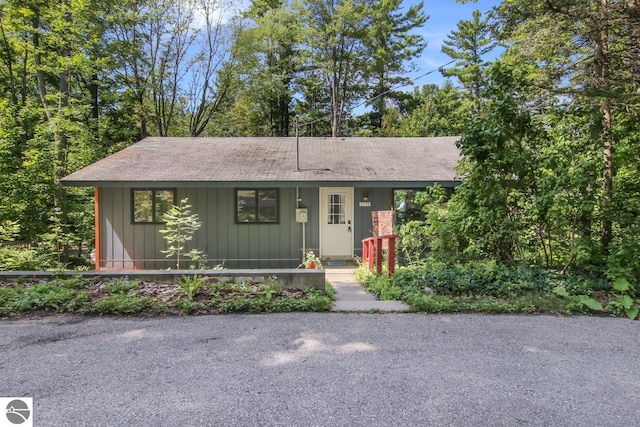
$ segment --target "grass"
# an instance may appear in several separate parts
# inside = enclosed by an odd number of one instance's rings
[[[142,282],[122,277],[115,279],[96,279],[89,281],[80,278],[34,282],[24,281],[9,283],[0,283],[0,317],[68,313],[110,315],[212,314],[238,312],[261,313],[303,311],[327,311],[331,308],[332,298],[329,294],[310,288],[305,290],[285,289],[280,282],[254,283],[217,283],[208,278],[193,275],[180,278],[177,283],[165,284]]]

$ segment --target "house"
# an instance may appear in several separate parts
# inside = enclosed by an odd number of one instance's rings
[[[371,211],[392,209],[394,189],[423,189],[435,183],[451,188],[458,182],[454,168],[460,156],[455,137],[419,138],[278,138],[197,138],[149,137],[62,179],[65,186],[89,186],[95,188],[96,234],[96,269],[152,269],[169,267],[174,263],[161,252],[167,246],[159,231],[164,228],[160,217],[171,205],[187,198],[203,224],[188,247],[204,251],[208,256],[210,265],[222,264],[229,268],[285,268],[299,265],[303,249],[312,249],[324,259],[350,259],[361,255],[361,239],[371,236]]]

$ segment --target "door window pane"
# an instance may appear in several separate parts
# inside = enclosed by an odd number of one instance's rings
[[[346,194],[342,193],[337,193],[333,194],[328,194],[328,224],[346,224]]]

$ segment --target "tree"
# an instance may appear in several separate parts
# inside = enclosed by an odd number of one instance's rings
[[[585,228],[597,227],[601,255],[608,256],[611,252],[611,242],[615,240],[616,218],[614,203],[616,197],[616,147],[633,129],[629,116],[638,114],[637,76],[630,75],[629,68],[637,66],[640,41],[632,36],[638,29],[637,1],[586,0],[571,2],[552,2],[539,0],[531,2],[516,1],[503,4],[498,10],[501,26],[501,36],[510,43],[507,54],[512,62],[522,63],[523,57],[541,82],[546,80],[555,84],[545,86],[556,104],[568,101],[586,107],[591,125],[589,130],[590,142],[584,151],[591,152],[593,147],[599,148],[600,188],[602,192],[592,216],[583,218]],[[553,43],[549,39],[525,36],[527,28],[553,35]],[[622,126],[616,125],[616,120],[622,120]]]
[[[228,39],[226,27],[224,23],[224,6],[219,0],[199,0],[199,5],[204,23],[202,31],[200,49],[194,60],[187,96],[186,111],[189,117],[189,134],[193,137],[201,136],[205,132],[216,115],[228,108],[235,81],[234,76],[236,72],[236,49]]]
[[[477,109],[482,98],[482,93],[485,83],[484,71],[489,63],[482,58],[494,49],[497,43],[491,38],[489,17],[482,18],[481,10],[474,10],[472,20],[461,20],[457,25],[457,30],[452,31],[445,39],[441,51],[457,61],[453,67],[441,71],[444,76],[453,76],[457,77],[462,86],[467,90]]]
[[[409,111],[403,115],[400,123],[401,135],[406,136],[421,137],[434,136],[461,135],[471,116],[471,106],[463,93],[454,87],[448,80],[441,88],[436,85],[426,85],[416,90],[410,99],[406,101],[406,106],[411,106]]]
[[[87,1],[64,1],[53,4],[37,1],[18,2],[10,1],[0,3],[0,42],[3,67],[0,73],[0,79],[8,82],[8,96],[0,102],[9,101],[6,112],[14,117],[10,121],[3,117],[0,132],[5,140],[0,144],[9,150],[0,149],[0,162],[3,166],[3,191],[0,197],[0,219],[18,220],[21,225],[19,241],[51,248],[61,247],[64,253],[60,259],[65,262],[70,256],[70,244],[81,246],[87,233],[77,231],[86,227],[86,222],[70,214],[71,208],[87,202],[86,191],[67,191],[59,185],[60,178],[95,159],[91,146],[96,140],[98,133],[95,123],[90,121],[87,106],[92,104],[91,95],[86,84],[96,72],[88,53],[93,51],[95,37],[99,37],[98,27],[90,22],[92,2]],[[49,237],[57,241],[48,243]]]
[[[527,82],[517,76],[498,61],[493,67],[488,93],[487,115],[471,123],[458,144],[468,166],[464,183],[459,192],[464,204],[465,230],[475,242],[477,252],[503,261],[512,262],[522,258],[521,238],[528,225],[523,212],[528,201],[535,197],[535,166],[537,162],[537,146],[544,137],[541,130],[533,122],[530,115],[523,107],[523,89],[527,87]]]
[[[150,85],[157,131],[160,136],[169,136],[175,117],[178,113],[180,98],[184,90],[182,83],[185,77],[190,71],[192,63],[188,53],[193,47],[196,35],[192,28],[195,18],[194,8],[196,4],[194,0],[180,0],[174,1],[162,0],[150,1],[149,9],[150,29],[149,57],[150,63],[154,65],[150,71]]]
[[[242,68],[244,87],[240,97],[243,102],[247,99],[261,107],[255,111],[257,120],[253,126],[257,129],[261,127],[261,123],[268,123],[268,129],[257,131],[269,136],[289,136],[290,120],[292,115],[293,87],[296,76],[301,66],[301,57],[299,49],[302,39],[300,20],[296,10],[290,4],[280,1],[267,2],[255,1],[245,15],[255,25],[247,27],[237,42],[241,44],[243,61]]]
[[[181,259],[183,255],[194,261],[202,260],[203,253],[197,249],[193,249],[185,254],[185,244],[192,240],[194,234],[202,225],[197,214],[191,212],[191,205],[188,204],[188,199],[182,199],[179,205],[174,205],[162,216],[162,220],[165,224],[165,229],[159,230],[166,241],[168,246],[166,250],[161,251],[168,257],[176,256],[176,269],[180,269]]]
[[[373,17],[368,13],[369,4],[362,0],[305,0],[302,4],[308,56],[306,66],[307,73],[317,73],[328,89],[331,127],[331,137],[338,137],[348,110],[355,100],[362,98],[366,92],[367,62],[367,50],[363,40]]]
[[[411,32],[420,28],[427,22],[428,18],[422,11],[423,2],[413,5],[405,12],[400,11],[402,4],[402,0],[379,0],[371,5],[373,16],[367,32],[364,36],[364,43],[368,50],[371,61],[370,69],[368,73],[369,97],[374,110],[372,115],[374,127],[381,128],[388,100],[394,100],[398,105],[405,95],[394,88],[400,85],[410,84],[410,80],[405,76],[407,71],[407,63],[422,53],[427,45],[422,36]]]

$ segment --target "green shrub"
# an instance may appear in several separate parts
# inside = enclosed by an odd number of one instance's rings
[[[327,294],[323,293],[316,289],[306,289],[306,298],[297,300],[301,302],[302,307],[301,307],[296,311],[311,311],[316,312],[327,311],[331,309],[333,302],[333,298]]]
[[[545,313],[568,314],[572,312],[592,313],[606,311],[632,318],[638,317],[638,305],[629,294],[635,293],[635,289],[628,281],[616,280],[617,286],[612,286],[604,276],[590,273],[579,273],[563,274],[555,270],[498,264],[493,261],[476,261],[463,264],[450,265],[426,258],[423,262],[399,268],[391,279],[366,272],[359,275],[362,285],[381,299],[401,299],[408,302],[414,312],[448,312],[465,311],[491,313]],[[603,309],[602,302],[606,296],[608,304]]]
[[[78,275],[75,276],[70,278],[65,279],[59,278],[54,278],[46,282],[50,285],[54,285],[65,288],[72,289],[80,289],[85,288],[88,283],[91,281],[82,277]]]
[[[109,294],[114,295],[118,294],[121,295],[126,295],[134,292],[139,289],[141,283],[137,280],[129,280],[128,277],[118,277],[113,281],[108,283],[103,286],[103,290]]]
[[[182,299],[178,304],[179,307],[182,312],[186,314],[192,314],[196,312],[199,308],[200,304],[196,302],[191,298],[189,299]]]
[[[129,295],[117,294],[113,294],[102,297],[92,303],[91,310],[100,314],[114,314],[131,315],[138,314],[152,306],[152,300],[148,297],[141,297]]]
[[[375,275],[371,275],[364,281],[363,285],[368,291],[376,295],[380,300],[397,300],[403,298],[403,289],[390,280],[386,275],[377,276]]]
[[[477,261],[459,265],[448,266],[434,263],[399,268],[392,279],[392,284],[402,288],[406,296],[407,290],[418,292],[426,292],[430,290],[438,294],[459,296],[464,295],[483,295],[504,298],[512,296],[520,296],[533,292],[540,293],[549,292],[559,285],[572,294],[591,294],[592,292],[603,291],[610,287],[604,277],[577,273],[564,275],[556,271],[536,268],[498,264],[493,261]],[[384,285],[378,284],[371,286],[375,289]]]
[[[225,299],[212,300],[210,304],[213,309],[221,313],[238,312],[244,312],[255,313],[309,311],[328,311],[331,307],[333,302],[331,298],[322,292],[314,288],[307,288],[304,293],[297,295],[285,295],[279,290],[268,284],[266,285],[260,285],[251,292],[238,292],[236,287],[234,294],[227,294]],[[210,292],[221,292],[219,288],[210,287]],[[231,287],[227,284],[222,286],[225,291]],[[238,284],[241,289],[247,285]]]
[[[28,248],[22,248],[4,247],[0,246],[0,271],[28,271],[41,270],[44,263],[43,254],[37,250]]]
[[[444,313],[455,312],[459,310],[459,307],[456,301],[450,297],[438,295],[423,295],[415,294],[408,301],[412,311],[418,312],[439,313]]]
[[[19,293],[24,290],[22,288],[12,287],[0,287],[0,316],[4,316],[9,314],[14,311],[14,303],[18,297]]]
[[[238,297],[231,298],[227,300],[221,301],[216,305],[217,310],[222,313],[235,312],[246,312],[255,313],[264,311],[264,302],[262,299],[258,299],[245,296],[236,296]]]
[[[11,287],[0,288],[0,312],[5,314],[20,312],[25,312],[31,310],[49,310],[57,312],[85,312],[88,306],[89,296],[89,292],[66,287],[59,286],[55,283],[42,283],[27,287],[19,285]]]
[[[325,292],[326,296],[330,298],[331,300],[335,300],[336,297],[335,296],[336,292],[332,285],[328,282],[326,282],[325,285]]]
[[[73,299],[76,295],[76,291],[72,289],[58,287],[54,284],[39,284],[26,288],[16,301],[16,306],[17,311],[26,311],[32,309],[49,309],[58,310],[66,302]]]
[[[198,276],[199,275],[195,274],[191,276],[184,275],[178,279],[177,283],[180,288],[184,291],[188,299],[191,300],[196,296],[202,287],[208,283],[207,278]]]

